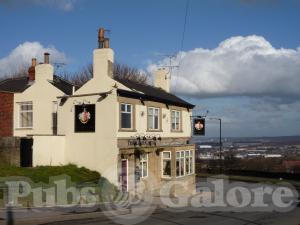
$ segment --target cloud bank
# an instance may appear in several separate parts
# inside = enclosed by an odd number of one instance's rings
[[[191,51],[178,53],[173,60],[173,65],[181,65],[178,69],[173,71],[172,80],[172,90],[177,94],[182,94],[197,97],[240,96],[265,96],[278,97],[289,96],[300,97],[300,48],[294,49],[274,48],[264,37],[253,35],[244,37],[240,36],[232,37],[223,41],[214,49],[208,49],[198,48]],[[169,65],[169,59],[164,59],[158,63],[150,65],[148,69],[151,71],[162,65]]]
[[[45,47],[38,42],[23,42],[25,43],[21,44],[11,51],[9,55],[6,57],[0,59],[0,77],[7,76],[8,76],[16,72],[22,68],[30,66],[32,57],[33,58],[37,58],[38,62],[42,62],[43,60],[43,54],[48,51],[51,55],[50,56],[50,61],[53,62],[66,62],[67,60],[65,54],[59,51],[53,46]]]

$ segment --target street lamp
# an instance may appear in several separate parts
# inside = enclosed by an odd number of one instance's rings
[[[211,120],[218,120],[219,122],[219,170],[221,174],[221,167],[222,151],[222,119],[220,118],[208,118]]]

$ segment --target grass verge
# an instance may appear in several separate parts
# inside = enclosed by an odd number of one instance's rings
[[[70,164],[71,165],[59,166],[40,166],[31,168],[27,168],[7,166],[0,166],[0,207],[5,207],[4,200],[5,192],[7,189],[7,185],[5,185],[5,182],[10,181],[25,181],[30,183],[32,189],[40,187],[44,190],[48,188],[56,187],[53,181],[66,180],[66,189],[72,187],[73,187],[80,192],[83,188],[87,187],[91,187],[95,190],[92,194],[97,197],[97,202],[102,202],[103,200],[101,197],[104,191],[110,194],[117,190],[116,187],[98,173],[98,172],[89,170],[89,169],[82,167],[77,167],[76,165]],[[33,206],[33,193],[27,196],[20,199],[20,203],[26,206]],[[73,202],[72,196],[68,193],[68,204]],[[43,192],[42,197],[43,202],[45,202],[47,198],[46,193]],[[18,191],[20,188],[18,185]]]

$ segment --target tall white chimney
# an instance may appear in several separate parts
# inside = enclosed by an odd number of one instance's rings
[[[45,81],[53,80],[54,70],[53,66],[50,64],[49,63],[49,53],[45,53],[44,56],[44,62],[43,64],[39,64],[35,66],[35,80],[36,82]]]
[[[106,76],[113,77],[113,72],[114,54],[113,50],[109,47],[109,39],[104,37],[105,32],[104,28],[100,28],[98,34],[98,49],[95,49],[93,53],[93,78],[96,79],[100,79]]]
[[[162,89],[166,91],[166,92],[170,92],[170,79],[171,79],[170,75],[169,70],[164,68],[161,68],[154,72],[154,86]]]

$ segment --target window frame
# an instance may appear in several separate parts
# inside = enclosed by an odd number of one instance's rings
[[[129,103],[125,102],[120,102],[119,107],[119,118],[120,116],[119,123],[119,130],[122,131],[134,131],[135,127],[134,129],[135,124],[134,121],[134,117],[135,109],[134,104]],[[122,125],[122,114],[125,113],[130,114],[130,121],[131,127],[129,128],[123,128]],[[130,113],[128,112],[123,112],[122,109],[122,104],[123,106],[124,104],[127,111],[127,106],[130,106],[131,107],[131,111]]]
[[[176,153],[176,161],[175,165],[176,175],[177,178],[182,177],[184,177],[186,174],[186,163],[185,150],[177,150]],[[181,173],[179,172],[179,176],[178,174],[177,176],[177,160],[179,160],[179,170],[180,172],[181,170]],[[177,155],[179,152],[179,157],[177,157]],[[182,169],[184,170],[182,171],[181,168]],[[183,161],[183,166],[182,164]],[[182,154],[183,152],[183,156]]]
[[[141,155],[140,160],[140,177],[143,178],[147,178],[149,173],[149,163],[148,161],[149,157],[147,153],[142,154],[146,156],[146,159],[143,159]],[[146,168],[147,172],[145,177],[144,175],[144,169],[143,164],[145,163],[146,164]]]
[[[18,104],[18,124],[17,128],[20,129],[32,129],[33,127],[33,102],[31,101],[27,101],[25,102],[20,102],[16,103]],[[22,116],[21,118],[21,113],[31,113],[31,126],[21,126]],[[31,110],[22,110],[21,107],[25,105],[31,105]]]
[[[172,177],[172,151],[165,151],[161,152],[161,174],[162,178],[169,179],[173,178]],[[164,162],[165,160],[169,160],[170,162],[170,175],[164,175]],[[170,155],[170,157],[168,158],[164,158],[164,154],[162,153],[169,153]]]
[[[159,107],[158,107],[151,106],[147,107],[147,131],[161,131],[161,108]],[[150,128],[149,123],[149,111],[150,109],[154,110],[158,110],[158,115],[157,113],[158,120],[157,122],[158,128],[154,128]],[[156,115],[152,114],[152,122],[151,120],[153,127],[155,126],[155,116]]]
[[[170,112],[170,120],[171,132],[182,132],[182,110],[175,109],[171,109]],[[176,113],[178,113],[178,118],[176,117],[174,117],[175,119],[175,129],[173,129],[173,113],[174,111],[176,116]],[[179,129],[176,129],[176,118],[177,118],[178,121],[179,119],[178,128]]]
[[[175,174],[176,178],[178,178],[194,174],[194,151],[192,150],[178,150],[176,151],[175,164],[175,169],[176,173]],[[183,174],[181,173],[180,172],[178,176],[177,174],[177,160],[179,160],[179,169],[182,168],[182,159],[183,161]],[[177,157],[177,153],[179,153],[179,157]],[[188,167],[188,173],[187,170],[187,165]],[[183,152],[183,157],[182,155]],[[188,155],[187,153],[188,151]]]

